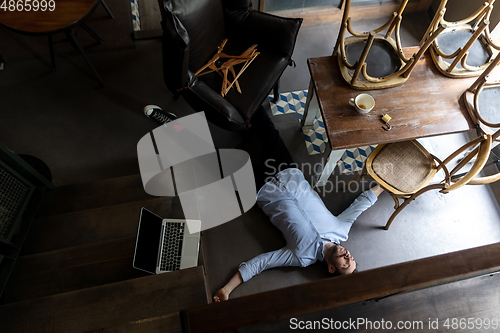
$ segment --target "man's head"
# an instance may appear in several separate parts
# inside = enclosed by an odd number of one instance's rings
[[[325,255],[325,261],[328,267],[328,271],[333,274],[345,275],[346,274],[351,274],[355,271],[357,266],[356,262],[347,249],[338,244],[330,243],[332,245],[327,248]]]

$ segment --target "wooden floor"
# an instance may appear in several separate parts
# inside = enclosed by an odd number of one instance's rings
[[[323,311],[280,321],[246,328],[239,329],[239,333],[262,332],[290,332],[293,327],[300,325],[312,325],[317,322],[328,325],[335,323],[354,323],[344,332],[458,332],[463,333],[500,332],[500,273],[456,282],[381,299],[369,301]],[[376,329],[383,321],[385,324]]]
[[[207,303],[204,266],[158,275],[149,275],[133,268],[132,263],[140,208],[145,207],[164,217],[182,218],[182,210],[178,199],[147,196],[142,187],[141,177],[137,175],[79,185],[56,188],[48,193],[33,223],[23,248],[22,254],[17,261],[1,300],[0,311],[1,332],[87,332],[92,331],[109,332],[146,331],[181,332],[179,311]]]

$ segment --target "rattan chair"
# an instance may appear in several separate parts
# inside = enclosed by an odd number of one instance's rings
[[[464,92],[463,96],[465,105],[469,114],[482,133],[492,134],[496,129],[500,128],[500,113],[497,106],[500,105],[500,82],[490,80],[490,75],[499,63],[500,61],[500,56],[497,56],[490,64],[487,68],[468,89]]]
[[[454,22],[449,22],[444,19],[446,8],[447,0],[442,0],[434,18],[427,31],[427,35],[431,32],[441,27],[445,28],[433,42],[430,51],[433,61],[440,72],[449,77],[467,77],[480,75],[488,66],[492,61],[496,52],[500,50],[500,46],[496,45],[491,39],[489,25],[489,21],[495,0],[489,0],[482,5],[476,12],[467,18]]]
[[[491,183],[500,179],[500,173],[480,178],[476,177],[483,169],[489,156],[491,143],[500,133],[500,131],[493,135],[485,134],[469,142],[461,147],[443,161],[431,154],[416,140],[378,145],[368,158],[364,170],[388,192],[395,201],[395,210],[385,225],[385,230],[388,230],[395,217],[409,204],[419,196],[430,190],[438,190],[443,194],[459,188],[467,184],[472,185],[479,185]],[[444,170],[444,178],[437,182],[433,180],[439,170]],[[471,147],[476,147],[464,158],[457,161],[457,157]],[[475,161],[469,171],[460,174],[465,166],[471,161]],[[452,161],[457,162],[456,166],[450,171],[447,166]],[[401,198],[403,202],[399,203]]]
[[[369,32],[360,33],[353,30],[351,26],[351,20],[349,13],[351,0],[345,2],[342,22],[333,55],[338,57],[339,67],[345,81],[353,88],[363,90],[387,88],[403,84],[408,78],[417,62],[434,40],[444,28],[438,26],[436,29],[428,30],[418,52],[410,58],[405,57],[400,38],[400,27],[402,19],[402,14],[409,0],[403,0],[397,12],[382,26]],[[347,31],[353,36],[345,37]],[[380,33],[387,29],[385,34]],[[394,33],[395,38],[391,37]]]
[[[500,127],[500,113],[497,106],[500,105],[500,82],[496,81],[490,79],[490,75],[496,67],[500,61],[500,56],[497,56],[490,64],[487,68],[463,94],[462,97],[467,110],[472,120],[477,126],[478,135],[487,134],[494,134]],[[496,138],[492,143],[492,149],[500,143]]]

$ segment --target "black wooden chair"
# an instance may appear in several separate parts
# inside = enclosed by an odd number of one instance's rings
[[[165,83],[174,96],[182,95],[191,107],[196,111],[204,111],[208,120],[220,127],[231,130],[243,128],[274,87],[276,96],[278,81],[287,66],[293,63],[291,58],[302,19],[284,18],[252,10],[251,0],[159,0],[162,15],[163,41],[163,70]],[[242,94],[236,89],[232,89],[222,98],[221,93],[223,79],[216,71],[199,77],[193,74],[201,68],[215,55],[222,42],[227,37],[228,41],[224,47],[224,53],[231,55],[239,55],[253,45],[257,44],[258,56],[238,79]]]

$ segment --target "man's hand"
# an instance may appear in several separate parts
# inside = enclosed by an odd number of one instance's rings
[[[227,301],[229,297],[229,295],[237,286],[243,282],[243,280],[239,271],[229,280],[229,281],[224,287],[217,291],[217,292],[213,298],[214,302],[218,302]]]
[[[224,289],[225,288],[220,288],[222,289],[219,289],[213,298],[214,302],[219,302],[228,300],[229,296],[229,292],[228,294]]]
[[[378,183],[377,185],[371,188],[370,190],[378,197],[384,190]]]

